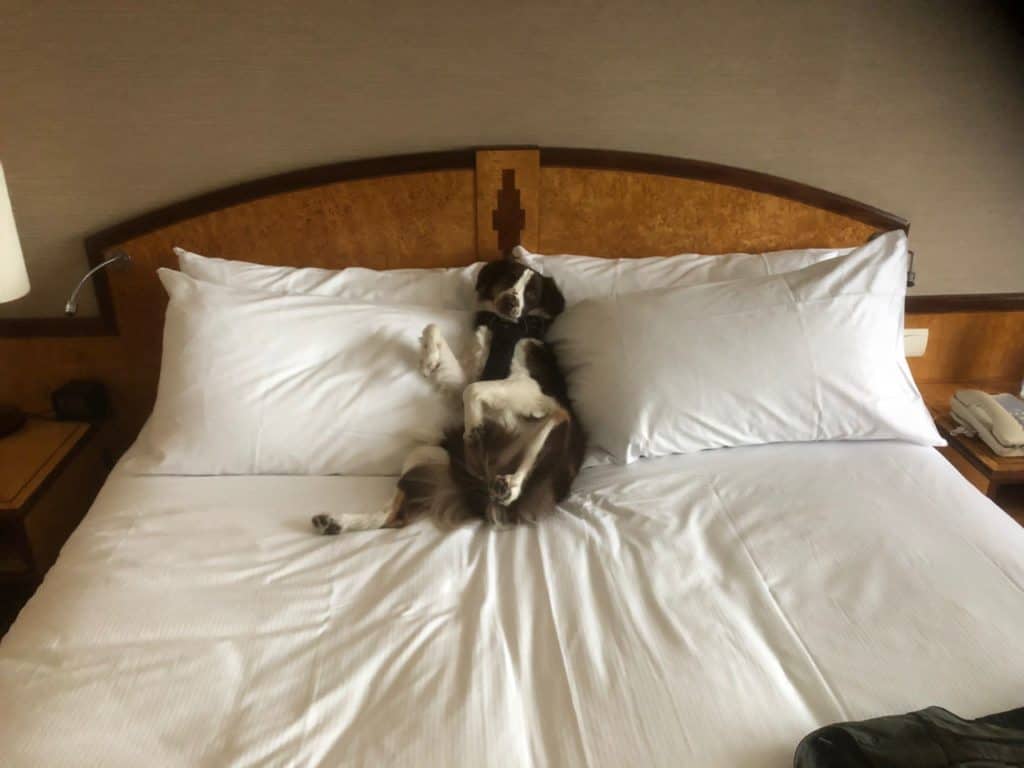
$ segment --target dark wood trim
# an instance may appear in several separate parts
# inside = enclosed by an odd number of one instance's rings
[[[906,300],[906,312],[911,313],[927,314],[967,312],[1024,311],[1024,293],[997,293],[991,294],[909,295]]]
[[[54,317],[32,318],[0,318],[0,338],[33,337],[86,337],[110,335],[107,323],[101,315],[90,317]]]
[[[100,262],[111,248],[146,233],[200,215],[264,197],[338,182],[429,171],[475,169],[476,148],[381,157],[330,164],[284,173],[227,187],[150,211],[91,235],[84,240],[89,267]],[[787,179],[738,168],[696,160],[640,153],[597,149],[539,148],[541,165],[639,172],[709,181],[787,198],[849,217],[884,230],[899,228],[909,231],[909,224],[905,219],[857,201]],[[0,337],[66,337],[116,335],[118,330],[107,274],[101,272],[93,279],[99,308],[99,317],[0,318]],[[910,296],[907,300],[908,313],[1024,310],[1024,293],[938,296]]]
[[[909,232],[909,222],[901,217],[855,200],[798,182],[759,172],[698,160],[651,154],[609,150],[561,148],[540,148],[540,166],[565,167],[636,172],[713,182],[785,198],[839,214],[884,230],[900,229]]]

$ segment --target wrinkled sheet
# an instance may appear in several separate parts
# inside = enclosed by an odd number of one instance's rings
[[[0,647],[0,762],[5,766],[123,766],[376,765],[419,766],[789,766],[800,738],[820,725],[941,705],[969,718],[1020,706],[1024,683],[1024,531],[972,488],[932,449],[895,443],[769,445],[586,469],[560,514],[534,527],[495,531],[473,526],[442,534],[425,522],[403,529],[315,538],[307,521],[316,513],[377,506],[390,495],[393,479],[363,477],[136,477],[117,470]]]

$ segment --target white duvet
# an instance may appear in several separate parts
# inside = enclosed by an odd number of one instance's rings
[[[496,532],[473,526],[443,535],[424,522],[403,530],[315,537],[308,530],[312,514],[383,503],[392,489],[389,478],[201,478],[112,476],[96,504],[0,647],[0,764],[7,766],[697,766],[789,766],[797,740],[820,724],[943,705],[968,718],[1024,704],[1024,532],[973,489],[931,449],[892,443],[769,446],[721,451],[586,470],[561,514],[537,526]]]

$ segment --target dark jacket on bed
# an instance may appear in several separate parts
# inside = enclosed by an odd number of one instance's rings
[[[964,720],[939,706],[906,714],[826,726],[807,735],[796,748],[794,768],[1002,768],[1006,766],[1024,766],[1024,708],[972,720]]]

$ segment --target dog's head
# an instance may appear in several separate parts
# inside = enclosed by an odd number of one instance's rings
[[[565,302],[562,294],[552,278],[543,275],[515,259],[506,259],[501,261],[489,262],[481,269],[476,282],[477,301],[479,309],[493,312],[503,319],[513,323],[530,316],[553,319],[564,310]]]

